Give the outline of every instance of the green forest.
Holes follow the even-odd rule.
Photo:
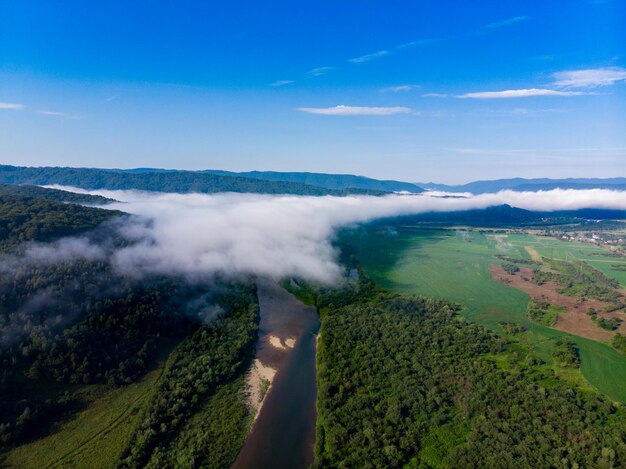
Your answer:
[[[37,168],[0,165],[0,184],[20,184],[51,185],[55,184],[93,190],[99,189],[118,190],[134,189],[139,190],[184,193],[190,192],[207,193],[227,192],[275,194],[318,195],[332,195],[361,194],[380,195],[386,193],[382,190],[354,188],[332,189],[290,181],[271,181],[231,175],[224,175],[198,171],[131,171],[84,168],[42,167]]]
[[[441,300],[387,293],[362,281],[356,292],[348,293],[345,301],[335,295],[317,298],[322,324],[318,352],[318,413],[316,459],[318,467],[512,467],[525,468],[548,467],[620,467],[626,464],[626,413],[622,407],[593,392],[582,391],[561,380],[536,357],[518,345],[512,347],[503,339],[479,325],[469,323],[457,315],[458,306]],[[575,366],[577,358],[573,345],[564,342],[556,350],[563,367]]]
[[[76,204],[93,205],[103,205],[114,202],[115,200],[103,196],[88,194],[82,194],[74,192],[70,192],[63,190],[41,187],[33,185],[0,185],[0,194],[5,195],[23,197],[31,197],[35,198]]]
[[[103,222],[124,214],[120,212],[83,206],[72,203],[66,203],[46,197],[21,195],[12,191],[0,190],[0,252],[5,251],[25,241],[50,241],[65,236],[76,235],[94,229]]]
[[[19,186],[1,191],[0,202],[3,230],[0,234],[5,252],[0,280],[0,454],[5,453],[11,465],[32,467],[28,457],[13,456],[11,450],[54,434],[59,426],[98,405],[90,396],[124,396],[124,389],[139,385],[157,369],[159,376],[135,419],[124,427],[125,437],[116,443],[123,450],[118,454],[101,454],[98,464],[143,467],[186,461],[188,466],[224,467],[234,460],[249,428],[251,417],[243,401],[243,374],[252,360],[258,324],[258,308],[254,283],[244,278],[238,281],[189,282],[183,278],[159,275],[139,279],[119,274],[106,261],[83,258],[62,259],[56,262],[37,262],[20,257],[22,241],[50,241],[69,235],[93,236],[96,230],[107,232],[108,228],[102,223],[123,213],[82,206],[75,203],[103,203],[86,197],[74,198],[66,192]],[[188,421],[197,414],[212,415],[211,419],[193,428],[194,445],[183,444],[189,437]],[[71,438],[81,438],[79,430],[69,434]],[[80,466],[90,465],[95,460],[87,458]],[[60,454],[51,452],[49,458],[58,458]]]

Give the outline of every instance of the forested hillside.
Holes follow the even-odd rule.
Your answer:
[[[30,185],[13,185],[0,185],[0,195],[7,195],[32,197],[61,202],[90,205],[103,205],[114,202],[115,200],[98,195],[82,194],[61,190]]]
[[[463,321],[455,313],[455,306],[444,301],[388,294],[361,281],[358,291],[318,297],[322,323],[318,352],[318,431],[316,445],[316,459],[318,467],[509,467],[525,468],[548,467],[622,467],[626,462],[626,413],[621,405],[610,402],[593,392],[585,392],[557,379],[553,372],[522,348],[509,348],[506,342],[480,326]]]
[[[59,237],[80,234],[96,242],[133,242],[115,239],[109,226],[100,224],[122,213],[56,201],[73,198],[62,191],[21,188],[15,194],[10,189],[0,195],[0,245],[11,250],[0,255],[0,462],[6,455],[11,466],[26,464],[29,452],[13,453],[13,449],[39,440],[59,431],[59,424],[70,420],[94,404],[88,396],[115,396],[124,388],[139,382],[174,348],[155,386],[152,399],[147,399],[138,420],[118,436],[118,445],[125,445],[126,452],[99,454],[97,463],[109,466],[120,463],[122,456],[126,467],[142,467],[151,460],[157,468],[163,460],[162,447],[172,444],[168,458],[203,461],[212,466],[228,465],[235,457],[249,428],[248,410],[242,399],[243,385],[242,376],[252,357],[258,322],[258,308],[254,284],[244,277],[236,282],[221,280],[188,282],[185,278],[161,275],[138,277],[118,273],[106,259],[74,256],[45,260],[24,257],[19,243],[23,241],[49,241]],[[188,419],[197,412],[212,413],[210,419],[192,430],[195,436],[193,448],[179,443],[190,430],[186,426]],[[82,436],[80,427],[69,436],[70,441],[88,441],[89,432]],[[56,458],[68,456],[51,446],[45,449]],[[109,431],[104,422],[88,421],[89,426],[105,425],[102,430]],[[81,465],[90,465],[96,456],[92,454]],[[200,426],[207,433],[203,436],[197,432]],[[215,408],[227,409],[216,413]]]
[[[144,414],[140,426],[135,431],[123,456],[121,467],[141,468],[146,467],[160,468],[165,467],[227,467],[234,461],[247,433],[251,418],[243,400],[243,384],[241,380],[254,355],[259,316],[254,287],[237,289],[230,295],[223,297],[221,304],[230,312],[210,327],[201,327],[188,337],[175,349],[159,382],[154,396]],[[208,421],[204,421],[192,430],[193,436],[189,439],[187,426],[188,420],[201,411],[201,406],[223,386],[232,382],[236,384],[229,389],[235,395],[222,397],[223,408]]]
[[[335,190],[339,190],[355,188],[362,189],[393,192],[396,191],[406,191],[416,193],[423,192],[423,189],[414,184],[406,182],[391,180],[380,180],[366,177],[347,174],[333,174],[302,172],[248,171],[250,172],[234,172],[214,170],[208,170],[209,173],[234,176],[251,178],[270,181],[275,181],[296,182],[325,188]]]
[[[470,192],[474,194],[478,194],[496,192],[503,190],[526,191],[552,190],[557,188],[564,189],[601,189],[626,190],[626,178],[622,177],[616,177],[614,178],[573,178],[561,179],[539,178],[529,179],[521,178],[501,179],[495,180],[475,181],[461,185],[450,185],[434,183],[416,183],[420,186],[430,190],[437,190],[451,192]]]
[[[3,187],[0,191],[0,252],[25,241],[49,241],[59,237],[78,234],[95,228],[103,222],[117,216],[123,215],[122,212],[82,206],[71,203],[65,203],[51,197],[59,197],[64,194],[69,194],[62,191],[50,192],[44,192],[43,198],[39,193],[37,196],[23,195],[19,192],[28,194],[38,192],[29,188],[13,191]]]
[[[200,193],[232,192],[245,193],[312,195],[331,195],[364,194],[381,195],[384,191],[376,190],[347,188],[334,190],[295,182],[258,180],[253,178],[218,175],[205,172],[183,171],[163,171],[141,172],[84,168],[40,167],[21,167],[0,165],[0,184],[8,184],[61,185],[78,187],[91,190],[101,189],[116,190],[138,189],[138,190],[183,193],[195,192]]]
[[[626,219],[626,210],[596,209],[565,210],[549,212],[541,211],[532,211],[513,207],[507,204],[496,206],[462,211],[446,212],[429,212],[416,215],[397,217],[398,222],[406,225],[420,223],[437,224],[445,226],[456,224],[483,227],[533,227],[576,224],[581,229],[585,229],[584,224],[588,223],[591,229],[598,229],[605,225],[597,224],[596,220],[617,220],[610,226],[624,226],[622,222],[616,221]],[[372,222],[372,224],[389,224],[392,220],[388,218],[383,220]]]

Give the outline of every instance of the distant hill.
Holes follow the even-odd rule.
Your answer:
[[[260,180],[273,181],[295,182],[335,190],[339,190],[355,188],[391,192],[406,191],[416,193],[425,191],[415,184],[393,180],[379,180],[366,177],[347,174],[334,174],[303,172],[286,172],[264,171],[236,172],[232,172],[217,170],[206,170],[207,173],[222,175],[251,178]],[[136,171],[147,171],[144,169],[140,169]]]
[[[419,222],[449,224],[463,224],[475,226],[502,226],[531,224],[542,217],[537,213],[503,204],[498,206],[489,207],[482,209],[477,209],[449,212],[431,212],[400,217],[397,219],[411,223]],[[385,223],[384,219],[381,223]]]
[[[0,185],[0,195],[5,195],[25,197],[35,197],[41,199],[70,203],[92,205],[103,205],[109,203],[116,202],[115,200],[101,196],[88,194],[82,194],[60,190],[30,185]]]
[[[517,191],[528,191],[551,190],[558,188],[565,189],[592,189],[596,188],[603,189],[626,190],[626,178],[622,177],[614,178],[583,178],[551,179],[547,178],[527,179],[523,178],[503,179],[487,181],[476,181],[461,185],[451,185],[432,183],[415,183],[427,190],[437,190],[449,192],[469,192],[474,194],[491,193],[507,189]]]
[[[50,241],[64,236],[75,235],[95,228],[104,222],[114,217],[123,215],[123,212],[83,206],[76,203],[67,203],[64,198],[72,198],[72,194],[54,190],[48,189],[30,192],[21,186],[15,186],[15,191],[5,187],[0,187],[0,253],[16,246],[25,241]]]
[[[514,207],[506,204],[478,209],[449,212],[431,212],[415,215],[394,217],[400,223],[432,223],[446,225],[455,224],[462,225],[492,227],[546,225],[575,222],[582,220],[626,220],[626,210],[621,210],[586,208],[587,209],[556,211],[551,212],[541,211],[531,211]],[[389,218],[374,222],[383,225],[389,223]]]
[[[0,184],[66,185],[91,190],[103,189],[116,190],[137,189],[135,190],[187,193],[193,192],[200,193],[234,192],[243,193],[310,195],[333,195],[340,196],[350,194],[381,195],[387,193],[381,190],[357,188],[331,189],[295,182],[262,180],[253,178],[214,174],[208,172],[188,171],[168,171],[144,169],[136,170],[117,170],[86,168],[52,167],[21,167],[0,165]]]

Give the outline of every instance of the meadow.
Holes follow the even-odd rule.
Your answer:
[[[535,249],[540,256],[561,260],[572,260],[574,259],[584,261],[603,273],[608,277],[616,280],[626,289],[626,270],[621,270],[614,268],[615,265],[626,264],[623,258],[618,258],[610,255],[610,251],[606,249],[592,244],[575,241],[564,241],[554,238],[524,234],[510,234],[507,238],[508,243],[517,249],[527,246]]]
[[[2,463],[9,467],[32,468],[60,468],[64,467],[97,469],[114,467],[140,421],[141,412],[148,405],[162,368],[149,372],[141,381],[124,387],[114,388],[104,385],[95,385],[87,387],[82,394],[86,407],[71,419],[58,425],[57,430],[45,437],[18,447],[11,451]]]
[[[467,319],[484,325],[500,334],[506,335],[499,323],[508,321],[528,328],[520,344],[557,371],[561,377],[585,386],[582,376],[594,387],[614,400],[626,402],[626,358],[605,343],[575,336],[529,321],[525,313],[530,299],[527,294],[493,280],[489,272],[489,265],[505,262],[493,256],[498,254],[514,258],[531,259],[525,246],[534,246],[541,256],[568,256],[569,244],[554,240],[554,246],[550,241],[527,235],[503,236],[499,234],[475,231],[422,229],[418,226],[385,226],[374,224],[366,227],[343,233],[339,240],[349,246],[369,276],[383,287],[399,292],[444,298],[458,303],[464,307],[460,314]],[[560,370],[553,360],[556,339],[568,338],[577,345],[580,356],[580,371],[575,373]],[[603,258],[588,256],[597,261]]]

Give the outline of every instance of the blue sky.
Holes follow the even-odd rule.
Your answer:
[[[612,0],[532,1],[427,1],[173,2],[4,1],[0,1],[0,162],[7,164],[121,167],[342,172],[414,181],[460,182],[503,177],[596,177],[626,176],[626,1]]]

